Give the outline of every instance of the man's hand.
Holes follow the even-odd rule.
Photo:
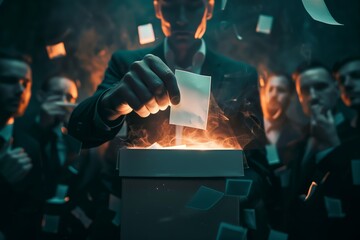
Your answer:
[[[315,104],[311,106],[311,118],[310,122],[311,126],[311,132],[312,136],[316,139],[322,149],[323,148],[334,147],[340,144],[340,140],[338,135],[335,122],[332,114],[330,110],[324,110],[323,107],[318,105],[319,104]]]
[[[10,143],[6,143],[0,151],[0,173],[9,183],[13,184],[21,180],[28,174],[32,167],[31,160],[25,151],[21,148],[16,148],[12,150],[9,147]]]
[[[63,119],[70,114],[73,109],[76,105],[76,104],[64,102],[62,96],[55,95],[51,95],[46,98],[45,99],[41,105],[42,112],[40,120],[40,125],[45,128],[49,126],[53,125],[57,118],[58,119]]]
[[[135,62],[130,66],[130,71],[125,74],[122,80],[106,93],[100,101],[100,115],[107,120],[114,120],[120,116],[125,115],[134,110],[139,116],[144,117],[157,113],[160,110],[164,110],[171,104],[177,105],[180,101],[180,92],[178,88],[175,76],[165,63],[159,58],[148,53],[143,60]]]

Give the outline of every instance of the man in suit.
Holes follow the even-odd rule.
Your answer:
[[[262,116],[259,98],[256,70],[247,64],[235,61],[215,53],[208,49],[202,37],[205,33],[207,20],[212,17],[214,6],[214,0],[155,0],[154,5],[156,16],[160,20],[165,39],[159,46],[151,49],[142,49],[134,51],[118,51],[113,54],[106,71],[104,79],[93,96],[80,103],[73,112],[69,124],[69,133],[80,140],[85,148],[97,146],[115,137],[125,120],[129,130],[127,141],[131,144],[138,142],[140,137],[145,133],[148,145],[160,141],[164,135],[171,140],[175,135],[175,126],[169,124],[169,104],[177,105],[182,100],[173,71],[175,68],[210,76],[212,81],[211,90],[212,98],[210,110],[215,112],[214,119],[224,121],[212,132],[221,133],[226,131],[224,139],[236,137],[238,143],[244,150],[250,168],[245,171],[250,174],[255,169],[262,173],[267,172],[265,155],[262,150],[264,139],[264,133],[262,125]],[[253,191],[257,200],[262,197],[263,192],[258,189]],[[267,232],[260,225],[257,232],[266,237]],[[185,136],[189,128],[183,127]],[[169,140],[167,144],[172,145]]]
[[[308,130],[303,139],[294,144],[288,148],[289,156],[293,156],[289,168],[291,172],[289,184],[287,218],[288,230],[292,239],[328,239],[333,236],[335,228],[331,228],[331,220],[328,216],[326,205],[326,199],[332,194],[327,190],[336,188],[334,177],[344,174],[341,169],[334,168],[332,162],[335,160],[326,156],[339,147],[346,138],[345,132],[341,133],[338,130],[338,126],[334,116],[336,113],[336,107],[339,96],[339,92],[337,83],[328,68],[317,61],[301,64],[294,73],[294,77],[297,93],[303,110],[310,120]],[[339,195],[346,196],[350,192],[344,191]]]
[[[337,62],[334,66],[333,70],[335,77],[338,81],[340,89],[341,94],[341,98],[344,104],[348,107],[354,110],[356,113],[350,124],[357,134],[358,136],[360,133],[359,131],[360,127],[360,80],[359,82],[360,76],[360,57],[350,57]]]
[[[300,138],[301,136],[301,127],[291,121],[288,117],[286,112],[291,100],[292,94],[294,93],[295,87],[291,77],[286,74],[280,73],[274,73],[270,76],[269,76],[261,93],[261,103],[264,115],[264,122],[267,139],[269,143],[277,146],[277,148],[282,148],[287,146],[291,142]],[[287,159],[282,159],[285,164]]]
[[[0,49],[0,53],[0,160],[0,187],[1,191],[0,204],[0,233],[7,239],[35,239],[38,235],[40,226],[43,191],[42,190],[42,174],[40,158],[38,153],[39,147],[30,136],[26,135],[13,120],[23,115],[28,105],[31,94],[32,76],[28,58],[13,50]]]

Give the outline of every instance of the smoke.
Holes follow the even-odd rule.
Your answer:
[[[194,148],[217,149],[241,149],[236,137],[230,125],[229,120],[225,115],[216,102],[213,96],[211,96],[208,120],[207,130],[203,130],[187,127],[183,127],[182,143],[188,147]],[[170,125],[168,119],[166,119],[156,127],[156,136],[155,142],[159,143],[162,146],[173,146],[176,144],[174,132],[174,125]],[[131,142],[130,147],[148,147],[154,143],[153,138],[149,135],[155,130],[137,129],[130,126],[128,138]]]

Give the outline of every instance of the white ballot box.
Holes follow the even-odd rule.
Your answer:
[[[193,239],[203,240],[216,239],[218,229],[221,223],[224,222],[235,225],[239,225],[239,196],[226,195],[226,179],[240,179],[244,175],[243,158],[243,152],[239,150],[224,150],[150,149],[120,149],[118,156],[118,165],[120,178],[122,182],[121,210],[121,240],[135,239],[150,240],[170,239],[174,240]]]

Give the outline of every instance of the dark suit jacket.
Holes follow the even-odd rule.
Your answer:
[[[32,160],[33,167],[25,178],[19,182],[13,185],[9,184],[6,180],[0,177],[0,231],[4,232],[7,239],[36,239],[40,230],[41,222],[41,213],[43,205],[43,183],[42,161],[39,152],[39,146],[34,139],[23,131],[23,129],[19,129],[15,121],[13,136],[13,141],[12,148],[18,147],[22,147]]]
[[[319,162],[316,162],[315,153],[310,155],[306,165],[302,167],[302,161],[310,135],[308,132],[303,139],[290,145],[286,150],[289,157],[292,155],[291,161],[288,167],[291,171],[290,184],[288,189],[284,190],[287,195],[285,201],[285,220],[291,239],[335,239],[339,238],[350,239],[358,239],[359,236],[356,230],[354,223],[359,221],[359,187],[352,184],[351,171],[351,160],[360,158],[359,145],[359,138],[344,139],[347,135],[340,133],[341,145],[336,148],[329,154]],[[346,216],[343,218],[329,218],[325,203],[325,197],[335,198],[341,200],[342,204],[342,209]],[[301,193],[306,195],[310,186],[313,181],[318,185],[309,199],[305,201],[300,197]],[[343,126],[344,133],[349,131]]]

